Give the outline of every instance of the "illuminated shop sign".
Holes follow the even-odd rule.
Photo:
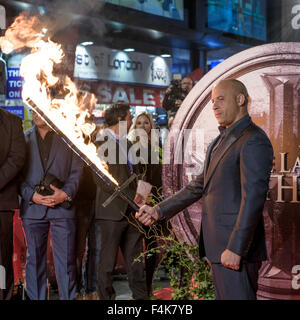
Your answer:
[[[133,106],[146,106],[153,105],[151,106],[161,107],[162,99],[164,92],[157,88],[153,88],[138,86],[133,86],[113,84],[102,84],[98,86],[97,92],[99,100],[102,103],[108,104],[115,103],[128,103]]]
[[[18,116],[23,120],[25,119],[25,115],[24,106],[0,106],[0,108],[2,108]]]
[[[96,81],[90,81],[89,83],[86,81],[81,81],[80,83],[81,87],[82,85],[97,96],[98,102],[101,104],[127,103],[133,106],[145,106],[162,107],[162,101],[165,94],[165,90],[164,88],[144,86],[140,85],[125,84],[115,83]]]
[[[110,54],[109,56],[108,54],[108,67],[111,68],[119,70],[134,70],[132,71],[138,70],[142,70],[143,67],[142,62],[129,59],[125,59],[111,58]]]
[[[87,47],[79,45],[76,50],[74,77],[83,80],[102,80],[116,82],[139,84],[166,87],[169,85],[171,78],[171,58],[163,58],[159,56],[150,56],[146,54],[134,52],[127,52],[119,51],[97,46]]]
[[[20,68],[8,68],[7,72],[8,74],[6,90],[6,99],[13,100],[20,100],[22,99],[21,95],[23,83],[23,79],[20,75]]]

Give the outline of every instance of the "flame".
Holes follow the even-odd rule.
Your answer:
[[[0,38],[0,44],[2,52],[7,54],[14,50],[17,50],[26,47],[32,48],[35,44],[35,43],[39,41],[43,34],[39,33],[41,29],[41,23],[40,19],[36,16],[32,16],[27,12],[22,12],[15,20],[12,24],[6,31],[5,36]]]
[[[31,17],[26,13],[22,13],[7,30],[4,37],[0,37],[0,45],[3,52],[8,52],[26,47],[31,48],[31,53],[24,57],[21,64],[20,72],[24,80],[22,95],[23,101],[28,105],[27,101],[32,100],[36,105],[49,119],[100,171],[114,183],[118,185],[117,181],[113,178],[103,165],[101,159],[98,157],[96,147],[92,142],[86,143],[84,136],[90,136],[96,128],[96,124],[86,121],[90,116],[90,111],[97,102],[96,97],[89,93],[79,92],[74,82],[68,77],[59,77],[53,75],[54,66],[62,61],[64,55],[61,45],[51,41],[42,39],[42,34],[38,28],[42,29],[43,27],[37,17]],[[56,95],[53,98],[53,91]]]

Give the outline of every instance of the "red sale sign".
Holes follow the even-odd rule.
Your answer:
[[[142,86],[116,83],[100,82],[84,82],[86,88],[88,85],[88,90],[96,95],[100,104],[127,103],[132,106],[145,106],[162,107],[162,103],[165,93],[166,89],[159,87]],[[83,83],[81,80],[80,84]]]

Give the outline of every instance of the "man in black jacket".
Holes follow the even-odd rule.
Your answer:
[[[188,76],[186,76],[176,86],[174,82],[167,88],[165,96],[162,103],[163,108],[171,115],[174,116],[181,105],[183,101],[193,87],[193,79]]]
[[[124,257],[130,287],[134,299],[138,300],[147,299],[148,297],[144,272],[142,263],[133,262],[138,257],[142,251],[143,235],[139,232],[132,208],[128,206],[126,202],[119,198],[115,198],[106,208],[101,205],[111,196],[113,190],[107,186],[100,178],[97,182],[97,187],[95,219],[95,226],[100,244],[98,275],[98,288],[100,300],[109,300],[115,298],[115,291],[112,285],[112,276],[118,252],[118,248],[120,247]],[[101,159],[106,162],[109,173],[122,185],[134,172],[138,173],[137,166],[133,164],[133,159],[130,155],[130,149],[131,145],[126,137],[127,132],[132,122],[128,104],[116,104],[105,111],[105,121],[107,126],[102,135],[96,138],[96,144],[98,144],[98,154]],[[137,184],[134,180],[124,191],[130,199],[134,199],[136,195]],[[124,126],[120,125],[123,121]]]
[[[266,197],[273,160],[273,148],[265,132],[252,122],[247,110],[248,94],[246,87],[239,81],[234,79],[221,80],[212,91],[213,110],[221,133],[208,147],[203,173],[173,196],[165,200],[153,208],[144,205],[136,215],[143,224],[150,225],[152,220],[168,219],[202,197],[203,203],[203,209],[199,249],[202,256],[206,256],[211,263],[213,278],[217,299],[256,299],[258,272],[262,261],[267,259],[264,229],[262,212]]]
[[[173,80],[170,85],[167,89],[162,104],[163,109],[167,112],[168,116],[168,124],[169,128],[171,127],[175,116],[183,101],[186,97],[193,87],[193,79],[188,76],[186,76],[179,82],[176,81],[178,80]]]
[[[0,300],[11,300],[14,284],[12,260],[13,250],[13,210],[19,208],[17,184],[17,174],[22,169],[25,159],[25,141],[22,127],[22,123],[20,118],[0,108],[0,134],[1,140],[0,149],[0,266],[5,267],[0,269],[5,270],[5,290],[3,285],[0,288]],[[4,279],[0,279],[0,284]],[[2,273],[0,277],[4,276]]]

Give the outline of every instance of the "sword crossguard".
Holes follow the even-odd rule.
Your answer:
[[[138,211],[139,209],[139,208],[132,200],[128,198],[129,197],[122,192],[122,191],[129,186],[130,183],[137,178],[137,176],[136,174],[132,174],[120,187],[116,187],[115,190],[115,192],[102,203],[103,208],[104,207],[107,207],[116,197],[120,197],[127,201],[130,206],[135,210]]]

